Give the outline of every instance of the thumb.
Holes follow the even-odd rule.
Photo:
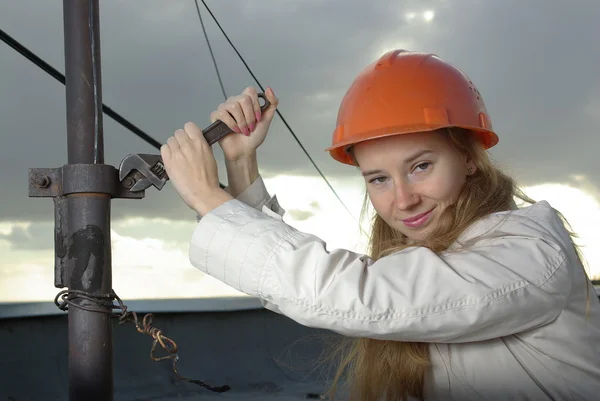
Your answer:
[[[275,113],[278,106],[278,99],[275,95],[273,91],[269,86],[265,92],[265,95],[270,104],[269,106],[262,114],[261,122],[266,119],[269,123],[273,118]]]

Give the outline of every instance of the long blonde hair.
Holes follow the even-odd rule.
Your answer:
[[[408,244],[407,237],[393,229],[376,213],[373,218],[368,245],[368,254],[375,260],[410,246],[421,246],[426,247],[437,253],[445,251],[454,243],[463,231],[476,221],[492,213],[514,209],[516,197],[527,204],[536,202],[526,196],[517,186],[514,180],[494,165],[485,149],[466,130],[454,128],[444,132],[451,145],[474,162],[477,167],[476,172],[468,178],[455,203],[447,207],[440,216],[439,223],[427,238],[421,242]],[[339,366],[332,385],[327,395],[335,400],[339,381],[344,375],[348,384],[351,400],[370,401],[392,401],[407,400],[408,395],[423,401],[425,377],[430,368],[429,343],[388,341],[365,338],[345,338],[334,349],[330,356],[339,361]],[[362,209],[365,214],[369,203],[367,195]]]

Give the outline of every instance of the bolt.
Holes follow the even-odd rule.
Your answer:
[[[35,179],[35,186],[39,188],[47,188],[50,184],[50,179],[45,175],[41,176],[37,176]]]
[[[135,180],[131,177],[126,177],[123,181],[123,186],[126,188],[131,188],[135,184]]]

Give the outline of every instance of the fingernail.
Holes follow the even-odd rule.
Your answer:
[[[249,135],[248,127],[246,126],[245,125],[242,129],[243,133],[247,136]]]
[[[253,132],[255,128],[255,124],[253,123],[251,124],[250,124],[249,128],[250,132]]]
[[[256,120],[257,123],[260,122],[261,118],[261,113],[259,112],[255,112]]]

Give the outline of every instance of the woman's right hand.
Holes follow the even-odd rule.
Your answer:
[[[232,162],[252,156],[256,150],[264,141],[278,105],[278,101],[270,87],[265,93],[270,105],[262,114],[256,89],[253,87],[248,87],[239,95],[228,98],[225,103],[220,104],[217,109],[211,113],[210,118],[211,123],[220,120],[235,132],[227,135],[219,141],[219,143],[224,153],[226,161]]]

